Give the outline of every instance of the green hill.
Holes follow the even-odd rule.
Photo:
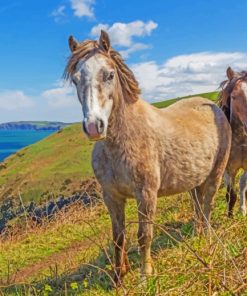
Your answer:
[[[81,204],[75,204],[66,211],[58,213],[52,221],[44,221],[38,226],[24,214],[18,221],[12,221],[9,233],[1,236],[0,243],[0,295],[84,295],[88,296],[97,295],[145,295],[149,296],[162,295],[174,296],[179,295],[216,295],[220,296],[247,295],[247,236],[246,219],[235,213],[234,220],[226,217],[225,191],[223,187],[217,194],[212,223],[213,229],[208,236],[198,237],[193,234],[193,208],[188,194],[186,193],[159,199],[155,218],[154,237],[152,246],[155,274],[146,281],[140,278],[139,265],[139,255],[137,239],[137,210],[135,200],[129,200],[126,207],[127,247],[132,271],[125,277],[124,284],[115,290],[112,280],[114,265],[112,261],[113,251],[111,232],[111,222],[105,206],[101,202],[85,207]],[[80,125],[76,124],[65,128],[41,141],[21,150],[7,159],[0,167],[0,199],[11,195],[19,198],[19,192],[25,201],[45,199],[61,194],[68,195],[75,191],[84,190],[83,183],[93,176],[90,161],[92,144],[83,136]],[[166,102],[156,103],[160,107],[164,107],[177,99]],[[215,100],[216,92],[202,95]]]
[[[19,151],[5,160],[0,169],[0,199],[12,196],[16,197],[20,193],[24,201],[37,200],[41,198],[45,199],[63,194],[68,195],[74,192],[80,191],[81,181],[92,176],[92,171],[90,163],[90,159],[92,144],[85,137],[82,132],[80,123],[65,128],[34,144],[24,148]]]
[[[180,97],[174,99],[170,99],[165,101],[153,103],[153,105],[159,108],[163,108],[168,106],[173,103],[181,99],[184,99],[192,97],[199,96],[209,99],[215,102],[217,101],[218,96],[218,92],[210,92],[208,93],[204,93],[193,95],[188,96]]]

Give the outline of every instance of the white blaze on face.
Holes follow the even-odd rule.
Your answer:
[[[243,81],[241,85],[242,91],[244,92],[246,100],[247,100],[247,82],[245,81]]]
[[[112,70],[107,63],[104,57],[95,55],[84,61],[78,63],[76,70],[72,77],[73,81],[76,85],[78,97],[82,105],[83,117],[83,123],[89,135],[91,126],[93,135],[97,132],[99,126],[103,127],[103,136],[105,136],[108,123],[108,119],[110,115],[113,103],[112,96],[111,98],[113,87],[113,82],[109,83],[104,82],[102,73]],[[101,89],[99,94],[99,88]]]
[[[244,126],[245,134],[247,134],[247,83],[246,81],[242,81],[241,85],[241,89],[244,95],[244,97],[242,99],[242,103],[239,108],[241,111],[239,113],[239,117],[242,122],[243,126]]]

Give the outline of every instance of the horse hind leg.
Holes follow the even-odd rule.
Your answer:
[[[214,197],[220,186],[225,169],[228,159],[229,153],[228,149],[224,151],[220,151],[222,152],[209,176],[207,178],[204,183],[199,186],[195,188],[191,191],[193,198],[195,202],[195,210],[196,216],[199,222],[199,226],[197,222],[199,229],[199,234],[210,229],[211,225],[210,224],[212,209],[214,205]]]
[[[214,203],[214,199],[217,192],[220,186],[221,182],[221,178],[209,178],[205,188],[204,207],[204,229],[209,230],[210,230],[211,226],[210,221],[211,223],[212,208],[213,210]]]
[[[233,215],[233,210],[237,199],[237,195],[234,189],[236,172],[230,174],[227,172],[225,172],[224,176],[225,184],[227,188],[226,193],[226,200],[228,207],[228,217],[232,217]]]
[[[203,220],[204,222],[203,213],[203,199],[204,183],[203,185],[193,188],[190,192],[191,195],[193,199],[194,211],[195,214],[194,219],[194,230],[197,235],[201,235],[203,232]]]
[[[244,217],[247,213],[246,205],[247,195],[247,172],[246,172],[241,176],[240,181],[240,211]]]
[[[221,184],[222,178],[224,174],[228,160],[229,156],[230,149],[230,145],[228,145],[228,149],[226,149],[226,146],[222,145],[220,152],[219,150],[218,158],[213,169],[208,177],[205,182],[204,193],[205,191],[204,199],[203,204],[204,202],[204,214],[203,212],[204,218],[204,224],[205,230],[210,230],[211,226],[210,222],[211,220],[212,209],[214,205],[214,199],[217,192]]]
[[[196,232],[199,236],[200,235],[204,233],[207,233],[211,226],[210,223],[212,210],[214,203],[214,197],[220,186],[221,181],[221,177],[217,177],[214,173],[211,174],[203,184],[195,188],[191,191],[194,202],[195,208],[195,220]]]

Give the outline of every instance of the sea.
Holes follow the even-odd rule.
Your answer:
[[[0,130],[0,162],[4,160],[5,158],[14,153],[18,150],[24,147],[34,143],[46,137],[52,133],[54,133],[55,132],[50,130],[46,131],[24,130]]]

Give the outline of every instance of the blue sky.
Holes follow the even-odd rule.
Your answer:
[[[235,2],[227,0],[191,0],[185,1],[171,0],[147,1],[135,0],[131,1],[93,0],[58,0],[48,1],[14,0],[10,2],[1,1],[0,8],[0,34],[1,38],[0,57],[0,122],[15,120],[54,120],[75,121],[80,120],[81,110],[73,91],[70,87],[62,83],[62,74],[69,52],[67,43],[68,35],[73,34],[77,39],[96,38],[101,27],[109,32],[114,47],[121,51],[127,62],[133,70],[141,84],[144,99],[150,101],[163,99],[200,92],[215,90],[220,81],[224,79],[226,66],[231,65],[237,69],[247,69],[247,54],[246,21],[247,1],[241,0]]]

